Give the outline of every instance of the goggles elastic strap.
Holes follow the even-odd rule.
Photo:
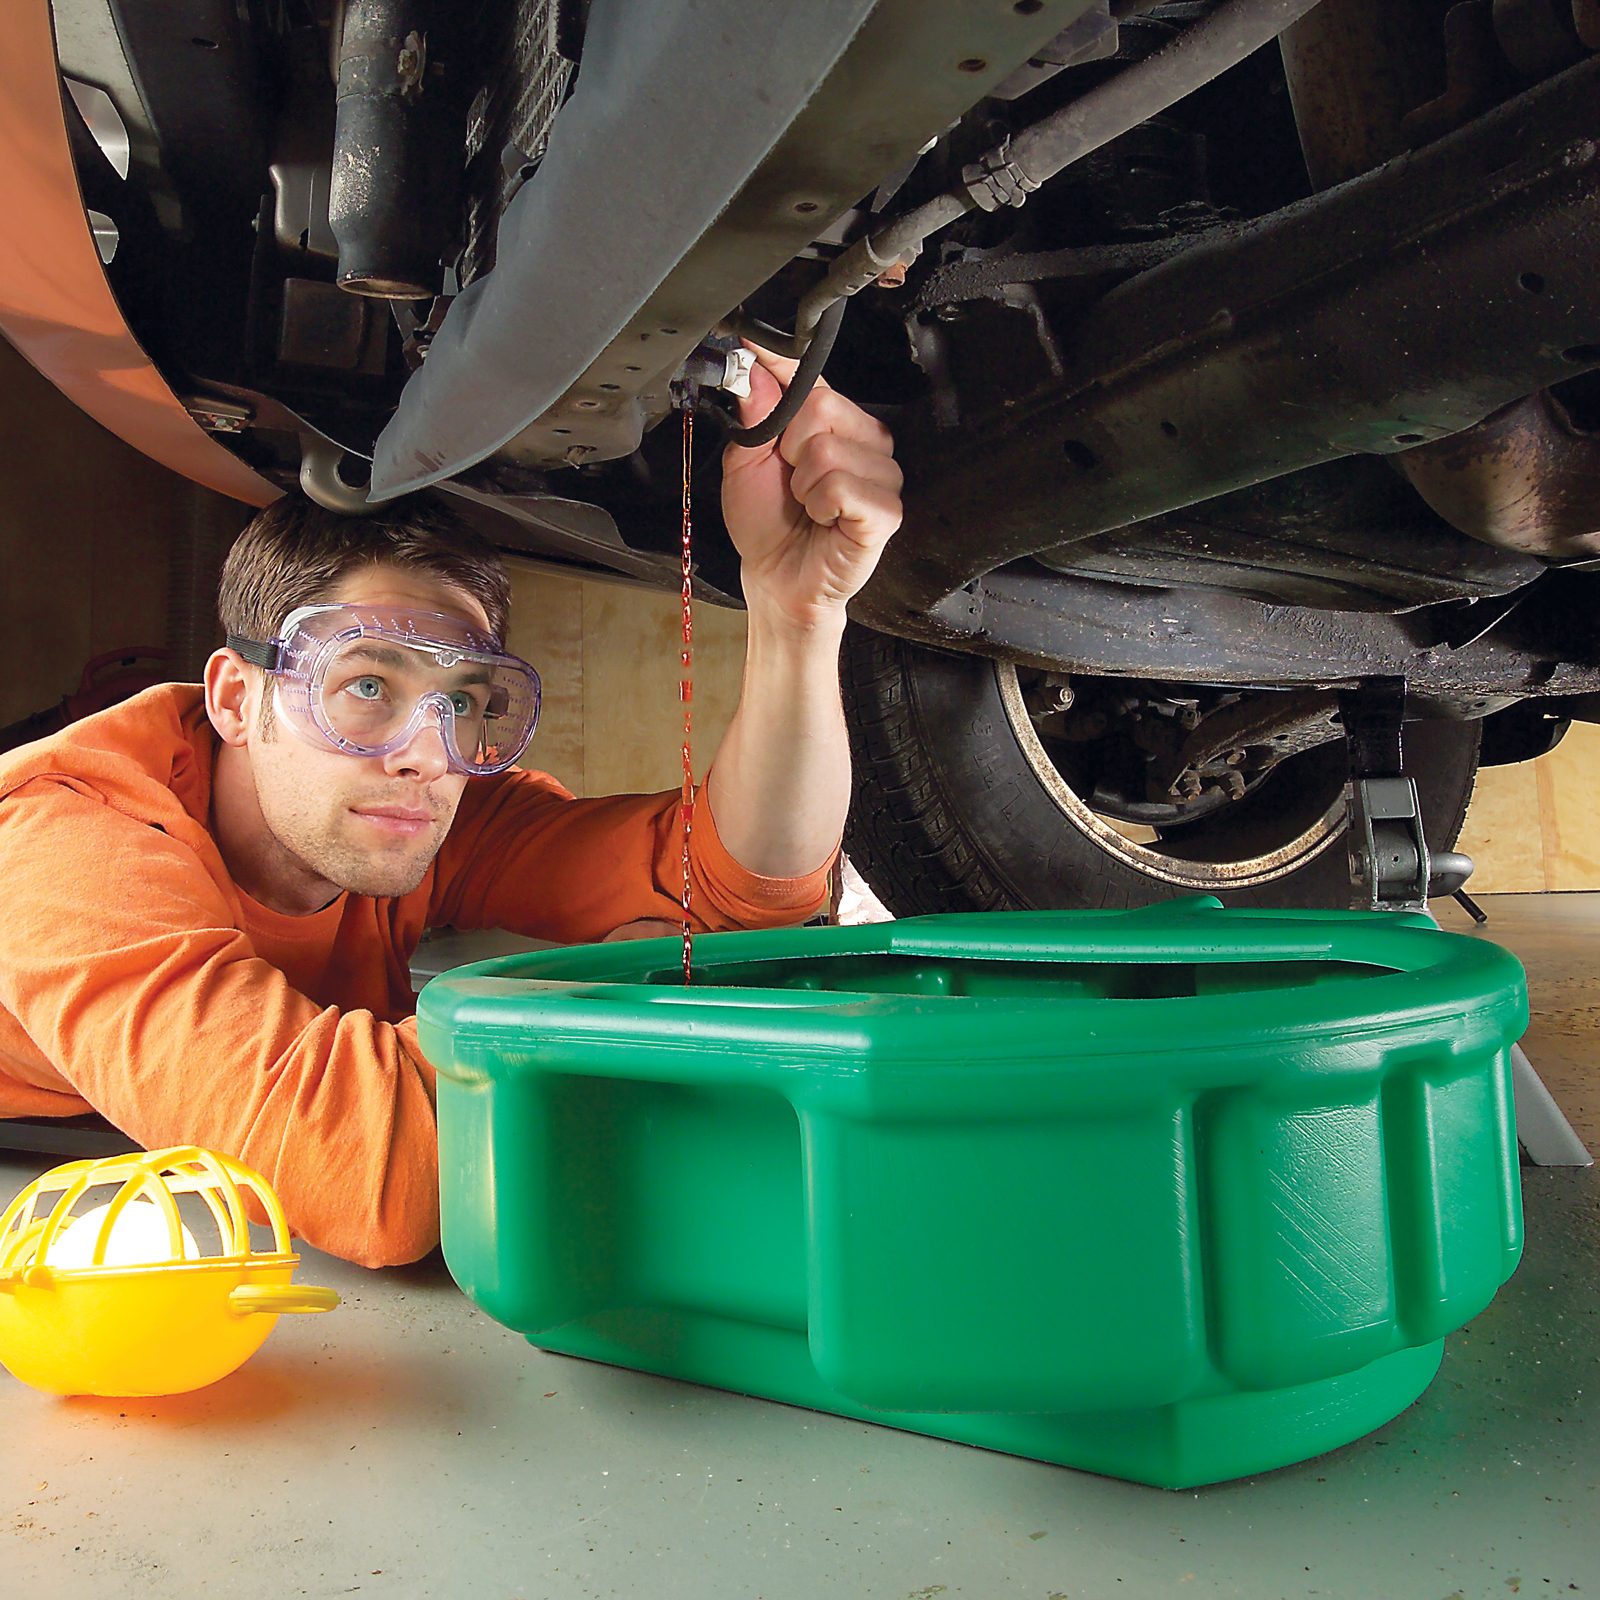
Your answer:
[[[230,633],[225,638],[226,647],[236,652],[246,661],[264,669],[270,673],[277,671],[281,661],[282,645],[277,641],[263,642]]]

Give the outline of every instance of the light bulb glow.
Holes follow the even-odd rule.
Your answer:
[[[167,1220],[160,1207],[148,1199],[137,1198],[126,1206],[113,1225],[101,1266],[161,1265],[175,1261]],[[93,1266],[97,1242],[111,1203],[106,1203],[74,1217],[56,1238],[49,1252],[49,1265],[58,1268],[84,1268]],[[188,1228],[180,1222],[183,1260],[196,1260],[201,1253],[196,1240]]]

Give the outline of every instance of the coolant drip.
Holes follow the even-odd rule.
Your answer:
[[[681,818],[682,828],[682,964],[684,985],[692,983],[691,878],[691,838],[695,798],[692,759],[692,668],[693,664],[691,475],[693,439],[693,403],[682,407],[682,475],[681,530],[682,582],[681,594],[682,628],[680,695],[683,710]]]

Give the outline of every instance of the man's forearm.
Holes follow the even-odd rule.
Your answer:
[[[838,659],[843,620],[798,634],[754,607],[748,617],[746,664],[741,700],[716,755],[707,780],[719,835],[732,856],[749,871],[771,877],[798,877],[825,865],[838,845],[850,799],[850,756],[839,690]]]
[[[827,866],[839,842],[850,800],[850,756],[840,693],[838,659],[847,603],[868,581],[884,546],[900,524],[902,475],[892,456],[892,439],[884,426],[819,379],[778,441],[746,449],[731,443],[724,453],[721,499],[726,526],[741,559],[741,580],[748,608],[746,669],[740,704],[707,777],[709,799],[723,845],[746,870],[767,877],[800,877]],[[757,349],[751,396],[740,404],[745,421],[767,414],[796,370],[792,362]]]

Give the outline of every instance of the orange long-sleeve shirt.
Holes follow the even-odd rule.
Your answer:
[[[311,1244],[370,1266],[415,1259],[438,1242],[434,1073],[418,1049],[408,963],[426,927],[499,928],[561,942],[591,941],[636,918],[678,919],[681,848],[676,793],[576,800],[549,775],[518,770],[468,783],[450,834],[419,888],[394,900],[344,894],[318,913],[298,917],[270,911],[234,884],[208,828],[215,741],[198,686],[164,685],[0,759],[0,1116],[101,1114],[147,1148],[192,1143],[229,1153],[262,1173],[278,1192],[294,1230]],[[826,871],[790,880],[751,875],[725,851],[706,805],[697,808],[692,864],[697,928],[779,926],[814,914],[826,896]]]

